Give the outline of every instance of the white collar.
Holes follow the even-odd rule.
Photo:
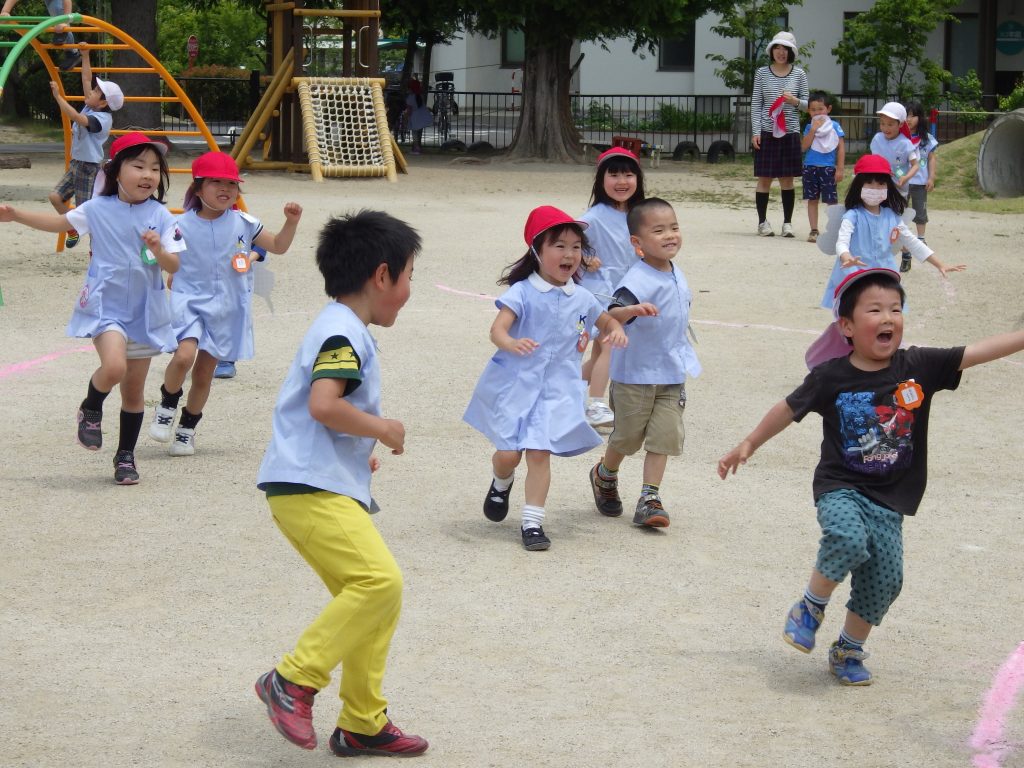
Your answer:
[[[548,282],[541,277],[539,273],[535,271],[529,275],[528,280],[531,285],[541,293],[545,293],[558,287],[565,295],[572,296],[576,288],[575,282],[570,279],[565,285],[557,286]]]

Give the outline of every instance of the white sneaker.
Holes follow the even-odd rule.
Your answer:
[[[150,436],[155,440],[162,443],[170,442],[173,424],[175,417],[176,409],[165,408],[161,405],[157,405],[155,411],[154,418],[150,425],[149,432]]]
[[[770,237],[774,236],[774,232],[769,222],[766,221],[759,223],[757,233],[760,237]]]
[[[169,454],[173,456],[190,456],[195,454],[195,429],[184,428],[178,425],[174,435],[174,439],[169,448]]]
[[[793,228],[791,223],[786,222],[782,224],[781,236],[785,238],[794,238],[794,233]]]
[[[591,427],[611,426],[614,422],[614,414],[604,402],[596,399],[586,406],[586,419]]]

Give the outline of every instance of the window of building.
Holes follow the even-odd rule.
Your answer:
[[[504,68],[521,68],[525,60],[525,34],[523,30],[519,29],[506,29],[502,31],[501,40],[501,66]]]
[[[693,71],[695,62],[695,22],[692,22],[688,30],[683,36],[672,38],[661,38],[658,48],[658,71]]]
[[[977,14],[958,14],[953,14],[959,21],[946,21],[944,67],[952,73],[953,77],[962,77],[971,69],[978,70],[978,50],[979,20]]]
[[[865,79],[864,69],[861,65],[853,64],[843,64],[843,84],[842,89],[843,93],[854,94],[865,94],[868,90],[865,86],[864,77]],[[858,16],[860,12],[846,12],[844,15],[844,30],[846,22]]]

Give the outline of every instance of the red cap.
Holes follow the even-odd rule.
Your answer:
[[[891,175],[892,171],[889,161],[882,156],[869,154],[861,157],[855,164],[854,169],[854,174],[869,173]]]
[[[552,206],[541,206],[536,208],[529,214],[524,230],[524,238],[527,245],[532,246],[536,238],[545,231],[555,226],[566,224],[573,224],[583,229],[588,228],[588,223],[576,220],[564,212]]]
[[[231,180],[241,182],[238,166],[233,158],[227,153],[217,151],[204,153],[195,159],[192,164],[192,175],[195,180],[207,178]]]
[[[901,278],[900,273],[890,268],[878,267],[860,269],[850,273],[838,284],[834,292],[833,303],[833,308],[834,314],[838,312],[838,307],[841,299],[846,290],[861,278],[871,274],[885,274],[900,282]]]
[[[598,168],[605,162],[615,157],[621,156],[629,159],[635,162],[639,166],[639,159],[635,154],[625,147],[621,147],[615,146],[601,153],[597,158],[596,164]]]
[[[168,150],[167,144],[162,141],[152,139],[140,132],[130,132],[120,136],[112,142],[109,155],[110,159],[114,159],[117,154],[126,149],[143,144],[150,144],[165,157]]]

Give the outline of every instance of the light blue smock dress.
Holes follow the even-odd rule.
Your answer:
[[[463,417],[464,421],[487,437],[498,450],[519,451],[530,449],[548,451],[557,456],[572,456],[586,452],[601,444],[602,439],[586,422],[584,405],[586,384],[581,377],[581,361],[589,330],[605,307],[589,291],[571,282],[561,288],[545,282],[536,271],[527,279],[514,284],[495,302],[498,307],[507,307],[517,316],[509,332],[513,338],[531,338],[540,345],[532,354],[522,356],[499,349],[485,367]]]
[[[196,338],[199,349],[219,360],[248,360],[254,356],[254,339],[251,306],[254,284],[252,267],[242,274],[232,266],[233,258],[240,253],[248,259],[254,241],[264,229],[262,223],[252,215],[236,210],[227,210],[214,220],[206,220],[191,209],[178,217],[178,225],[188,244],[187,251],[181,255],[181,265],[172,282],[171,291],[172,323],[176,339]]]
[[[139,204],[129,204],[112,195],[95,197],[66,213],[69,224],[81,234],[92,234],[92,251],[85,282],[66,330],[68,336],[90,338],[115,328],[120,329],[129,340],[165,352],[172,352],[178,346],[170,324],[170,310],[159,265],[144,263],[142,233],[148,229],[158,232],[164,249],[169,252],[181,252],[186,246],[173,216],[162,204],[151,198]]]
[[[639,259],[630,241],[630,236],[627,225],[627,214],[603,203],[592,206],[579,219],[589,224],[586,233],[588,241],[602,264],[596,272],[584,271],[581,280],[582,285],[607,305],[614,290],[630,267]]]

